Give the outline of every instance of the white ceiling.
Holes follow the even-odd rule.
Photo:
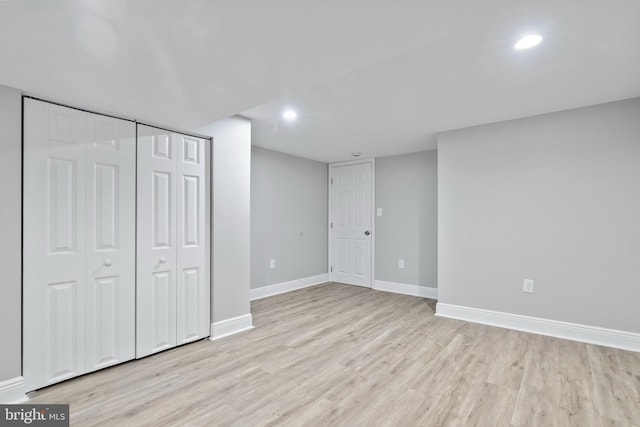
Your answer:
[[[315,1],[293,0],[75,0],[0,0],[0,84],[21,88],[32,94],[95,110],[122,115],[177,128],[192,129],[238,112],[254,119],[253,140],[256,145],[327,162],[350,159],[350,152],[361,151],[363,157],[382,156],[435,148],[435,134],[439,131],[621,99],[640,96],[640,0],[417,0],[411,1],[331,0]],[[546,40],[533,50],[516,52],[511,47],[520,36],[530,31],[539,32]],[[285,106],[296,107],[300,118],[294,123],[284,123],[280,117]]]

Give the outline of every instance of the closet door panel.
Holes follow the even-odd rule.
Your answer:
[[[170,133],[162,130],[138,124],[137,233],[137,336],[136,357],[142,357],[176,345],[176,174],[176,149]]]
[[[173,134],[174,141],[177,151],[177,174],[178,178],[177,193],[177,320],[177,343],[182,344],[209,336],[209,299],[210,291],[208,250],[209,246],[208,219],[208,181],[206,159],[206,140],[179,134]]]
[[[87,188],[86,222],[87,226],[87,271],[87,370],[94,370],[135,358],[135,203],[136,131],[134,123],[93,114],[87,114],[86,178]]]
[[[84,146],[85,118],[84,113],[68,108],[29,99],[24,100],[24,238],[23,255],[24,327],[23,331],[25,384],[28,391],[61,381],[85,372],[85,313],[84,306],[86,281],[85,274],[85,213]]]

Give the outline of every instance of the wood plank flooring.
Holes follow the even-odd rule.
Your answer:
[[[338,425],[345,426],[640,426],[640,354],[437,317],[433,300],[381,292],[347,285],[326,284],[252,302],[254,330],[212,342],[202,341],[62,383],[34,393],[32,403],[70,403],[72,425],[165,426],[262,426],[267,425],[310,426]]]

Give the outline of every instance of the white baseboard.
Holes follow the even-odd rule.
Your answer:
[[[324,283],[329,282],[328,273],[318,275],[299,279],[267,286],[253,289],[250,290],[250,297],[251,301],[260,299],[296,290]]]
[[[10,404],[23,403],[29,400],[25,393],[24,380],[22,376],[0,382],[0,404]]]
[[[402,294],[427,298],[432,299],[437,299],[437,288],[391,282],[376,280],[374,282],[373,289],[383,291]]]
[[[248,314],[232,318],[231,318],[216,322],[211,324],[211,333],[210,340],[216,340],[225,337],[248,330],[253,329],[252,318],[252,314]]]
[[[444,317],[462,320],[510,329],[550,336],[626,350],[640,352],[640,334],[635,333],[546,319],[494,311],[469,307],[438,303],[436,307],[436,315]]]

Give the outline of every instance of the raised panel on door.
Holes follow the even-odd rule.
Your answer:
[[[151,314],[153,320],[150,324],[150,328],[146,332],[152,340],[152,352],[160,351],[175,346],[176,342],[175,337],[175,317],[166,314],[175,311],[175,299],[173,296],[175,287],[174,271],[170,270],[163,270],[152,272],[152,282],[150,292]]]
[[[82,372],[78,367],[82,365],[82,360],[78,359],[83,355],[79,350],[80,333],[78,325],[78,302],[79,284],[75,281],[48,284],[48,291],[45,297],[47,302],[46,321],[43,327],[48,329],[46,344],[46,354],[48,355],[46,379],[46,384],[54,383],[77,375]]]
[[[87,326],[87,370],[94,370],[135,358],[135,238],[136,132],[135,124],[128,121],[87,113],[86,176],[87,203],[86,210],[87,236],[86,240]]]
[[[209,336],[210,315],[209,310],[210,292],[209,269],[209,236],[208,205],[207,144],[205,140],[180,134],[173,134],[177,157],[177,265],[177,319],[177,343],[182,344]]]
[[[85,271],[85,182],[84,177],[85,157],[84,136],[86,123],[84,113],[68,108],[26,98],[24,104],[24,186],[23,291],[24,295],[23,354],[25,387],[29,391],[52,384],[85,372],[85,311],[84,306],[86,282]]]
[[[332,182],[330,191],[331,203],[331,221],[334,227],[330,230],[331,274],[332,280],[343,283],[370,287],[372,280],[372,262],[371,258],[372,246],[372,163],[363,163],[340,166],[332,166]]]
[[[349,239],[345,238],[336,238],[336,244],[334,268],[334,273],[339,274],[343,274],[347,275],[350,274],[350,252],[349,247],[350,243]]]
[[[89,309],[87,313],[88,320],[87,325],[88,330],[87,349],[87,370],[93,370],[112,365],[122,361],[120,340],[121,310],[119,302],[119,292],[122,287],[119,276],[101,276],[93,279],[89,284],[87,292],[92,298],[88,305]]]
[[[177,255],[176,230],[176,212],[177,196],[176,189],[177,173],[176,148],[170,132],[138,124],[137,219],[137,282],[136,305],[137,309],[136,328],[136,357],[142,357],[176,345],[176,259]]]

